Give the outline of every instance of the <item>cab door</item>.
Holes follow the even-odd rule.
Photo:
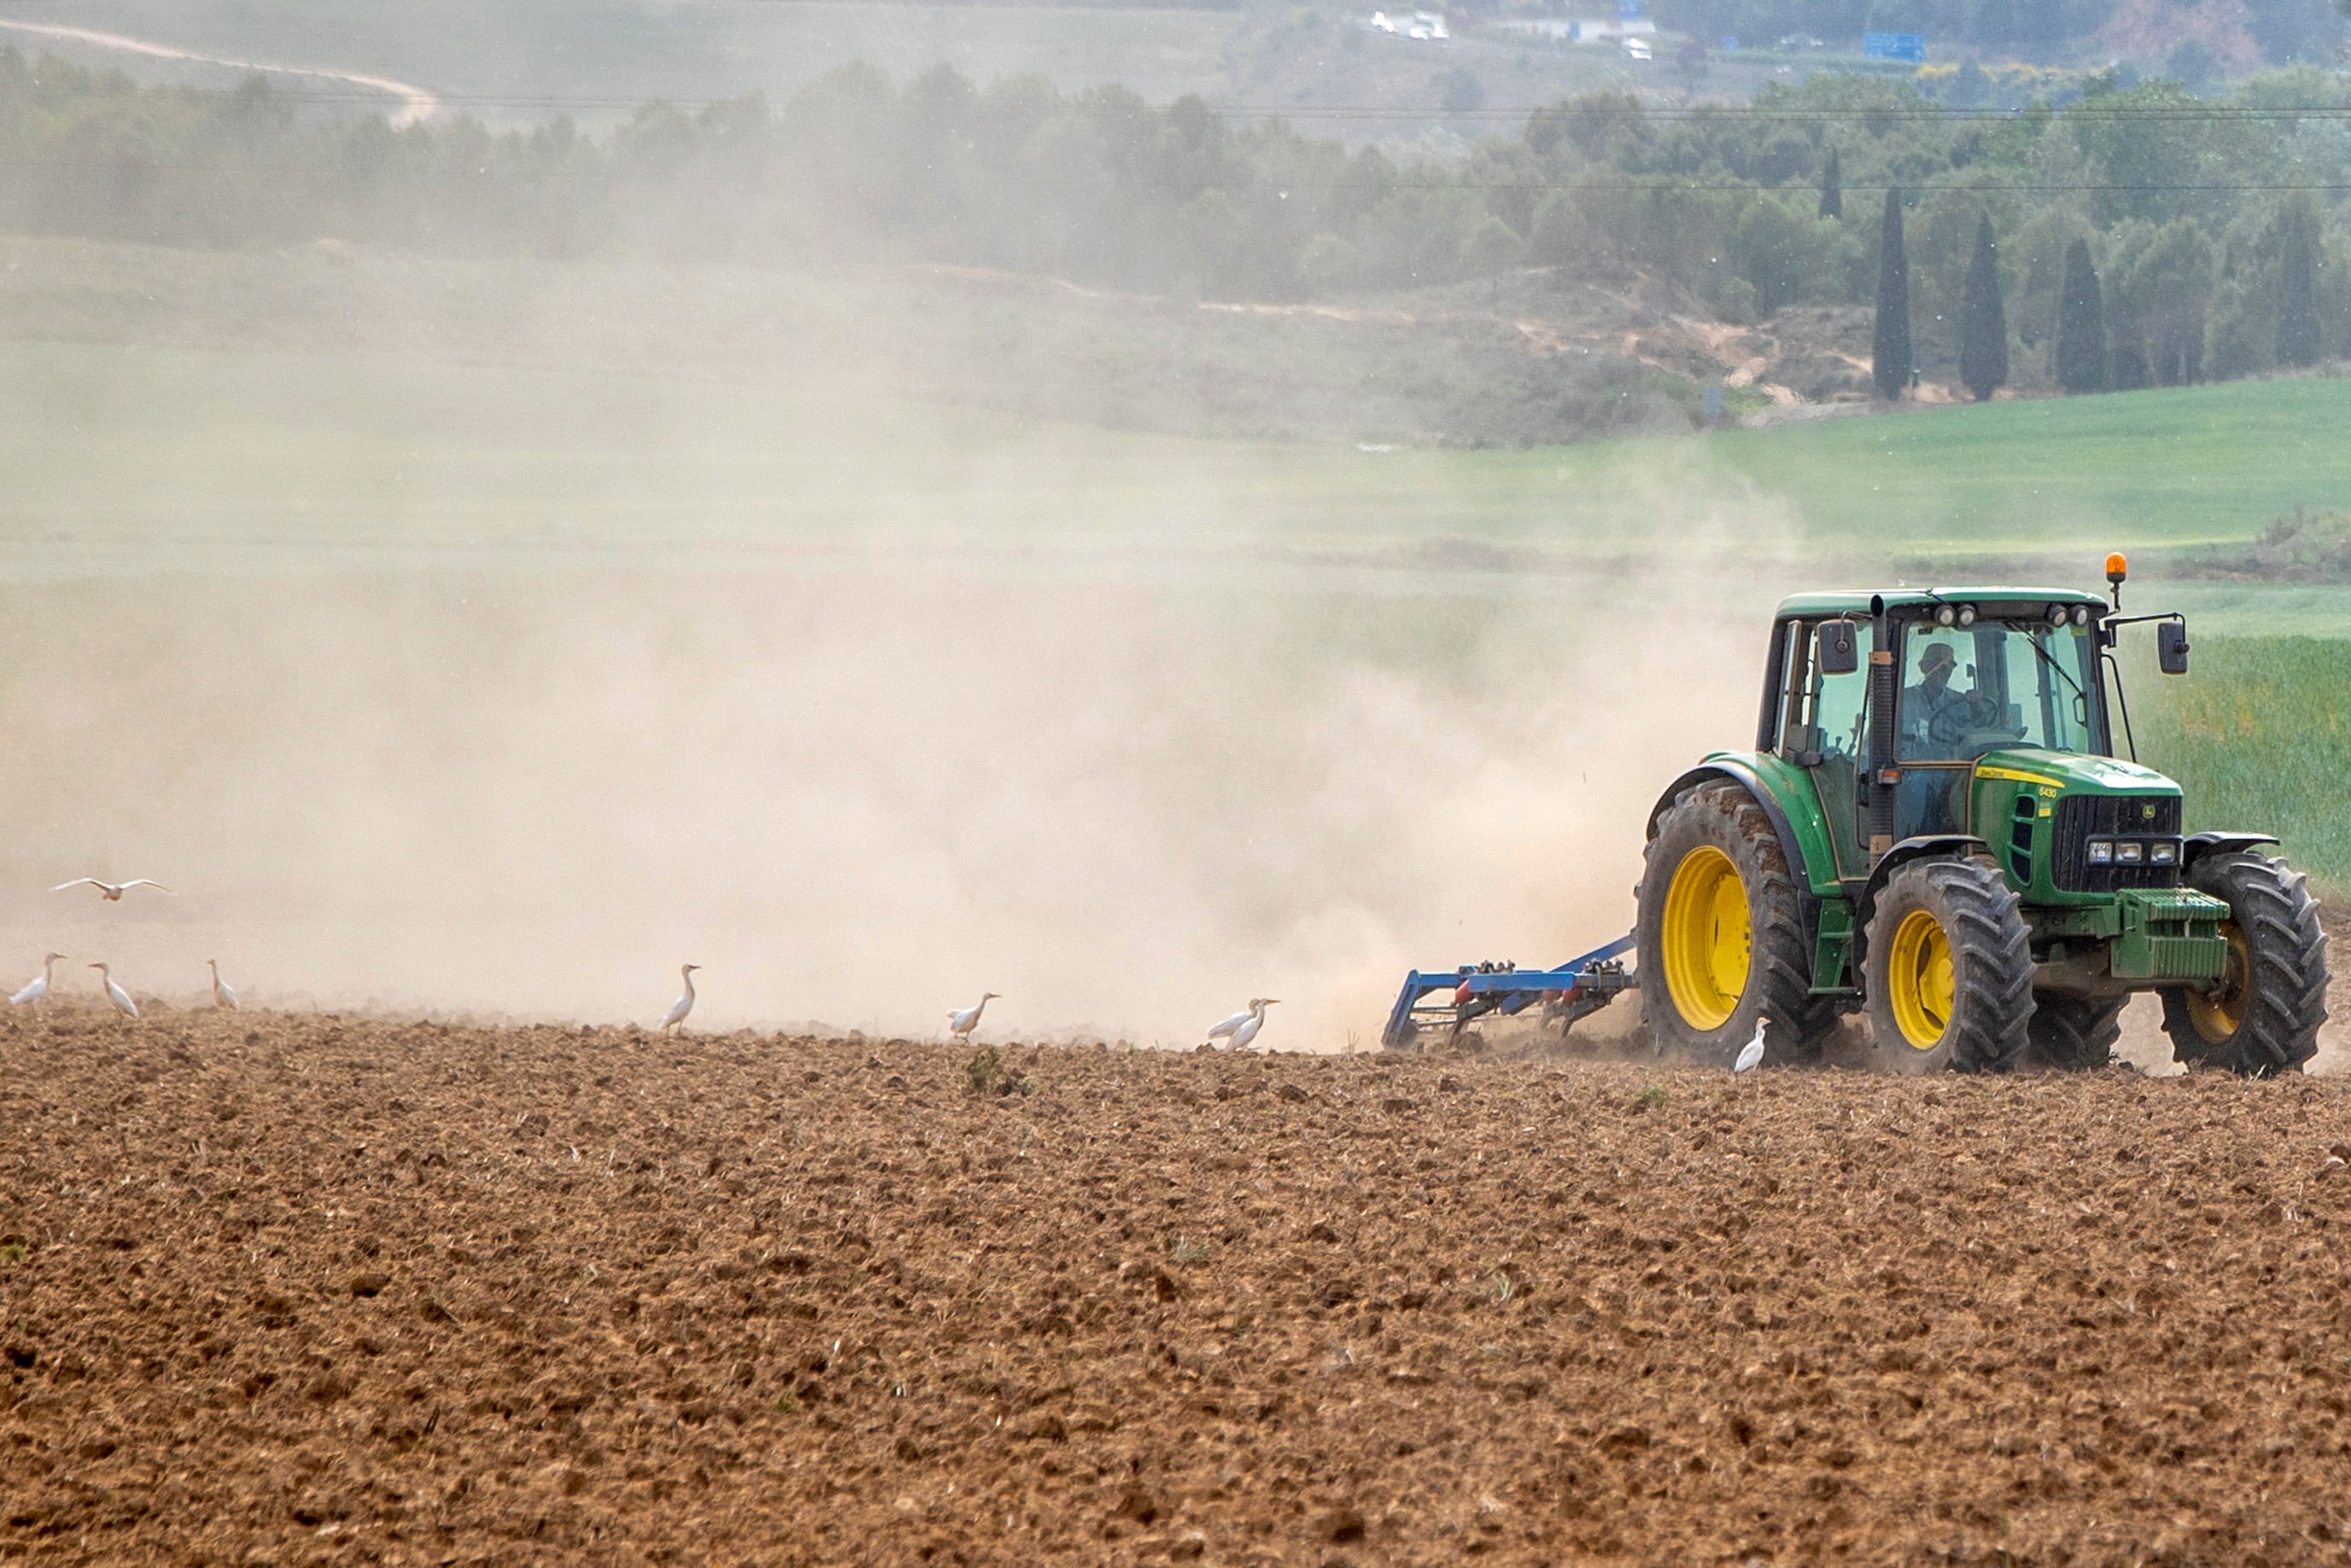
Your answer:
[[[1869,869],[1866,842],[1859,810],[1859,781],[1865,765],[1867,674],[1875,628],[1867,620],[1854,623],[1859,643],[1858,668],[1847,674],[1823,674],[1819,656],[1819,622],[1803,624],[1803,684],[1787,727],[1786,754],[1810,773],[1829,827],[1840,879],[1865,878]]]

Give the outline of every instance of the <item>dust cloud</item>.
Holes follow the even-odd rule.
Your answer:
[[[1037,558],[1021,564],[872,551],[747,570],[163,576],[12,585],[2,593],[0,718],[14,739],[0,771],[14,813],[0,894],[0,954],[29,974],[48,945],[73,955],[60,985],[86,991],[100,956],[139,994],[193,1003],[213,956],[254,1004],[650,1023],[674,995],[680,961],[703,963],[699,1028],[796,1024],[935,1034],[945,1009],[994,988],[988,1032],[1022,1039],[1091,1035],[1181,1044],[1254,994],[1281,997],[1265,1043],[1290,1049],[1370,1048],[1404,969],[1492,957],[1554,963],[1628,928],[1647,803],[1704,749],[1749,743],[1771,585],[1634,570],[1595,583],[1463,571],[1272,570],[1242,557],[1176,581]],[[109,904],[48,885],[78,875],[159,877],[178,893]]]

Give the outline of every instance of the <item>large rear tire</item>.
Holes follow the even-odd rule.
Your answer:
[[[1717,778],[1690,786],[1661,814],[1646,852],[1635,936],[1644,1012],[1658,1053],[1727,1065],[1753,1035],[1758,1017],[1768,1016],[1767,1061],[1811,1061],[1835,1020],[1833,1000],[1810,995],[1811,957],[1799,893],[1771,819],[1742,785]]]
[[[2028,1041],[2022,1065],[2053,1071],[2081,1071],[2103,1069],[2111,1063],[2113,1048],[2121,1036],[2120,1018],[2128,998],[2095,1001],[2071,996],[2045,995],[2038,997],[2028,1028]]]
[[[2003,1071],[2012,1066],[2026,1046],[2034,1003],[2029,936],[2016,895],[1989,862],[1969,859],[1915,862],[1896,869],[1879,895],[1868,925],[1865,963],[1873,1052],[1879,1067],[1904,1073]]]
[[[2249,851],[2205,856],[2189,867],[2186,885],[2228,903],[2231,915],[2221,926],[2229,946],[2228,967],[2220,981],[2208,991],[2172,989],[2163,992],[2164,1029],[2172,1038],[2175,1059],[2191,1065],[2219,1066],[2252,1078],[2300,1071],[2316,1051],[2318,1029],[2326,1020],[2327,940],[2303,876],[2281,859]]]

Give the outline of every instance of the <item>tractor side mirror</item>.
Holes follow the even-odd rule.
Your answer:
[[[2189,643],[2184,622],[2163,622],[2157,625],[2157,647],[2159,668],[2164,674],[2177,675],[2188,674]]]
[[[1853,674],[1859,667],[1856,625],[1851,621],[1828,621],[1821,623],[1818,630],[1820,670],[1824,675]]]

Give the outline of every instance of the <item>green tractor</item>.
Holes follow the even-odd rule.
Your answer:
[[[2078,591],[1992,588],[1803,594],[1784,601],[1772,621],[1755,749],[1711,754],[1667,789],[1651,814],[1635,940],[1645,1011],[1661,1051],[1728,1061],[1768,1016],[1767,1051],[1783,1061],[1815,1058],[1842,1014],[1865,1010],[1875,1060],[1897,1071],[2089,1069],[2107,1062],[2130,994],[2157,991],[2177,1059],[2256,1076],[2299,1070],[2314,1054],[2328,981],[2325,936],[2304,877],[2270,852],[2275,838],[2260,832],[2182,832],[2182,789],[2168,777],[2114,754],[2115,719],[2129,741],[2128,711],[2112,651],[2123,625],[2153,621],[2161,671],[2184,674],[2189,650],[2180,616],[2119,614],[2124,561],[2108,559],[2114,603]]]

